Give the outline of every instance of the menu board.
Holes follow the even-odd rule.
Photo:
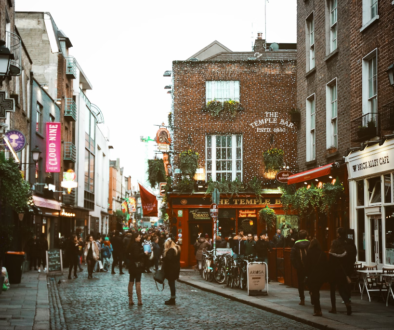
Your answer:
[[[62,250],[60,249],[51,249],[47,251],[46,252],[46,256],[48,273],[55,272],[62,272],[63,270]]]

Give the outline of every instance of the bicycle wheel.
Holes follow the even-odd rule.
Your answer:
[[[242,290],[246,290],[246,283],[247,285],[246,281],[247,283],[246,279],[247,281],[246,276],[246,272],[242,271],[240,275],[240,287]]]

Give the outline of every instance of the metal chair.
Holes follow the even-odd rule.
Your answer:
[[[355,289],[356,285],[358,285],[360,293],[362,292],[362,289],[363,279],[358,272],[358,270],[363,270],[364,268],[365,267],[361,264],[363,263],[355,263],[354,266],[354,270],[351,276],[350,277],[352,282],[352,286],[353,290]]]
[[[384,298],[382,290],[384,290],[383,286],[384,286],[382,281],[381,278],[381,274],[371,273],[369,274],[368,274],[364,277],[364,281],[369,299],[369,301],[371,301],[370,292],[375,291],[381,292],[380,293],[382,298],[384,301]],[[374,271],[374,270],[378,270],[378,268],[376,264],[373,264],[369,265],[365,265],[365,270]]]
[[[383,267],[382,270],[383,274],[382,275],[382,282],[384,287],[387,291],[386,303],[386,307],[388,307],[388,303],[390,295],[390,293],[394,300],[394,294],[393,290],[394,284],[394,277],[392,276],[385,276],[385,274],[387,274],[394,275],[394,267],[387,268]]]

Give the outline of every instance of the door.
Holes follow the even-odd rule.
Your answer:
[[[382,257],[382,221],[380,216],[375,216],[377,217],[371,217],[370,219],[371,239],[370,241],[371,245],[370,254],[371,252],[370,258],[371,262],[378,264],[380,264],[383,262]]]

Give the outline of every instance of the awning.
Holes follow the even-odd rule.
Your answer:
[[[302,172],[292,175],[288,178],[288,185],[297,183],[321,177],[327,175],[331,174],[331,170],[334,163],[331,163],[326,165],[306,171]]]
[[[38,207],[42,207],[55,210],[60,210],[61,208],[61,203],[58,202],[54,200],[47,199],[37,196],[33,196],[33,200],[35,205]]]

